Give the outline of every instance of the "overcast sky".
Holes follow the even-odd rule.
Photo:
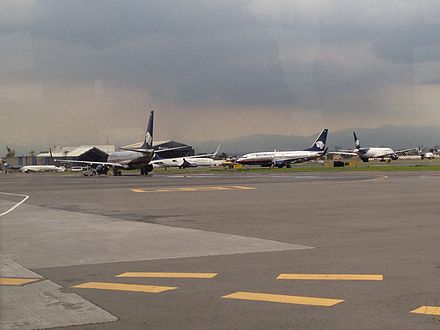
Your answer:
[[[0,143],[18,146],[90,143],[97,144],[139,141],[143,135],[148,109],[156,109],[155,138],[186,140],[222,139],[257,133],[308,135],[327,127],[333,130],[352,127],[377,127],[385,124],[406,125],[440,125],[440,0],[375,0],[363,1],[341,0],[229,1],[153,1],[77,0],[65,1],[1,0],[0,8]]]

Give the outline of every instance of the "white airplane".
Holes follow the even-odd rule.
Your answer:
[[[328,129],[324,129],[312,145],[308,149],[297,151],[283,151],[261,152],[245,154],[235,162],[244,165],[259,165],[263,167],[275,166],[281,168],[285,166],[289,168],[292,163],[298,163],[305,162],[316,159],[326,154],[327,150],[326,143],[328,133]]]
[[[125,169],[129,170],[134,169],[140,169],[141,175],[146,175],[154,169],[151,161],[154,155],[163,152],[183,148],[181,147],[157,150],[153,150],[153,131],[154,111],[151,111],[150,114],[145,137],[142,146],[138,148],[131,148],[123,147],[124,151],[117,151],[109,155],[106,162],[86,161],[81,161],[61,159],[54,159],[54,161],[65,163],[70,163],[89,166],[88,170],[84,172],[84,175],[89,176],[104,174],[108,174],[111,167],[114,175],[121,175],[121,169]]]
[[[192,167],[207,166],[211,167],[215,166],[219,166],[219,161],[214,159],[220,149],[221,143],[220,143],[217,148],[215,152],[210,154],[203,154],[199,155],[182,157],[172,158],[164,158],[156,157],[149,163],[156,167],[164,168],[171,167],[176,167],[183,168]]]
[[[332,152],[330,153],[334,154],[351,155],[358,156],[364,162],[368,162],[370,158],[379,158],[383,160],[384,158],[388,158],[392,160],[396,160],[399,158],[399,154],[410,151],[416,150],[416,148],[400,150],[395,151],[388,147],[361,147],[358,139],[355,132],[353,132],[354,139],[355,143],[355,149],[351,150],[343,150]]]
[[[2,166],[5,172],[12,171],[18,171],[23,173],[40,172],[63,172],[67,170],[64,166],[46,165],[36,165],[16,166],[12,166],[2,160]]]
[[[425,152],[423,151],[423,147],[418,147],[420,148],[417,148],[421,159],[423,160],[424,159],[434,159],[435,157],[434,153],[430,151]]]
[[[20,168],[19,171],[24,173],[37,172],[65,172],[66,170],[67,169],[63,166],[47,165],[28,165]]]

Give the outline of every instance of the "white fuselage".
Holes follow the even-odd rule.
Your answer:
[[[207,158],[190,156],[188,157],[183,157],[164,159],[160,159],[151,161],[151,164],[155,167],[183,167],[186,161],[189,165],[190,166],[194,167],[205,166],[217,166],[218,164],[219,163],[211,158]]]
[[[379,158],[388,157],[393,155],[397,156],[393,150],[393,149],[385,147],[372,147],[370,148],[366,148],[354,149],[353,152],[357,154],[361,158]]]
[[[112,153],[108,156],[107,162],[112,163],[118,163],[122,165],[126,169],[138,169],[143,167],[149,164],[153,156],[153,152],[149,153],[144,153],[133,151],[118,151],[116,152]]]
[[[46,165],[27,165],[29,166],[24,166],[19,169],[19,171],[24,173],[33,172],[62,172],[66,171],[66,168],[64,166]]]
[[[320,157],[323,153],[320,151],[275,151],[273,152],[262,152],[252,153],[246,154],[239,158],[236,162],[244,165],[263,165],[269,166],[280,160],[288,159],[288,162],[292,162],[304,160],[304,159],[308,160]]]

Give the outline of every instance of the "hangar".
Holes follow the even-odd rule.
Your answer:
[[[81,145],[74,147],[55,147],[52,150],[53,157],[58,159],[79,160],[95,161],[100,162],[105,162],[107,159],[109,154],[115,151],[115,145]],[[39,165],[47,165],[52,164],[49,151],[39,153],[36,157],[36,163]]]

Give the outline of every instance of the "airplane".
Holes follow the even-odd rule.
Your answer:
[[[399,154],[410,151],[416,150],[416,148],[399,150],[395,151],[388,147],[361,147],[360,142],[355,132],[353,132],[354,139],[355,145],[355,149],[351,150],[343,150],[332,152],[330,153],[333,154],[351,155],[358,156],[364,162],[368,162],[370,158],[379,158],[384,160],[385,156],[391,160],[396,160],[399,158]]]
[[[210,154],[203,154],[199,155],[182,157],[172,158],[161,158],[157,155],[150,163],[154,167],[158,167],[162,168],[173,167],[185,168],[190,167],[209,166],[211,167],[219,165],[219,161],[213,159],[217,154],[220,148],[221,144],[220,142],[215,152]]]
[[[63,166],[47,165],[28,165],[20,168],[19,171],[23,173],[38,172],[65,172],[66,170],[67,169]]]
[[[431,150],[433,150],[432,148],[430,151],[423,152],[423,147],[418,147],[417,150],[419,154],[421,159],[431,159],[435,158],[435,156],[433,152]]]
[[[138,148],[122,147],[123,151],[117,151],[110,154],[106,162],[69,160],[63,159],[53,159],[51,150],[50,149],[51,158],[57,162],[64,163],[83,164],[90,168],[86,171],[82,173],[86,176],[91,176],[104,174],[106,176],[111,168],[115,176],[120,176],[122,169],[130,170],[135,169],[140,169],[141,175],[146,175],[153,170],[153,165],[150,163],[155,154],[163,152],[183,148],[181,147],[157,150],[153,150],[153,131],[154,111],[151,111],[143,144]]]
[[[5,172],[11,171],[16,172],[28,173],[33,172],[63,172],[67,170],[64,166],[46,165],[35,165],[17,166],[13,166],[2,160],[1,163],[2,167]]]
[[[324,129],[312,145],[308,148],[304,150],[294,151],[283,151],[263,152],[259,152],[246,154],[236,160],[236,163],[244,165],[259,165],[263,167],[275,166],[282,169],[285,166],[289,168],[292,163],[301,163],[316,159],[326,154],[328,148],[326,148],[326,142],[328,133],[328,129]]]

